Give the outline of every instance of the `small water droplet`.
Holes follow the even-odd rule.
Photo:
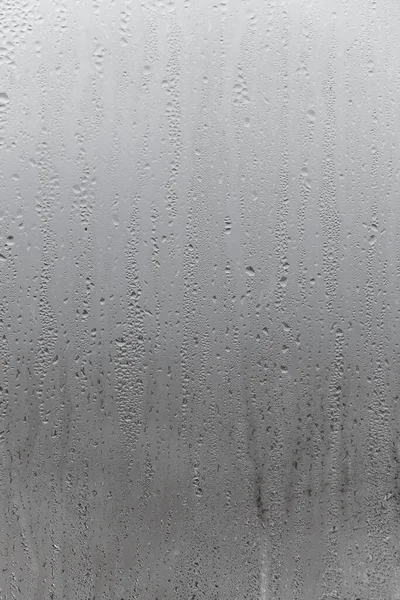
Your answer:
[[[229,217],[226,217],[225,222],[225,232],[226,234],[230,234],[231,233],[232,225],[231,221]]]
[[[311,122],[315,122],[316,118],[316,114],[314,109],[310,108],[307,112],[307,116],[308,118]]]
[[[9,101],[9,96],[4,92],[0,92],[0,109],[4,108],[8,105]]]
[[[246,274],[251,277],[254,277],[255,273],[255,271],[253,267],[252,266],[248,266],[247,268],[246,266]]]

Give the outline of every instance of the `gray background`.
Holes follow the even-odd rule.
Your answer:
[[[0,7],[0,288],[0,600],[245,600],[399,600],[400,594],[399,290],[400,286],[399,192],[400,4],[394,0],[142,0],[2,0]]]

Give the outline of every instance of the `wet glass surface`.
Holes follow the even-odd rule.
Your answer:
[[[326,600],[400,600],[399,286],[400,282],[399,191],[400,6],[396,1],[195,0],[2,0],[0,16],[0,600]]]

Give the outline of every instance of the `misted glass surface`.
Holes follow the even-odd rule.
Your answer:
[[[399,400],[400,282],[399,109],[400,87],[400,4],[394,0],[2,0],[0,8],[0,359],[0,600],[400,600],[400,430]]]

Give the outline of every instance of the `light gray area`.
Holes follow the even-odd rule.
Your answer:
[[[0,600],[400,600],[400,426],[399,403],[400,278],[399,113],[400,83],[400,4],[394,0],[0,0],[0,12]]]

